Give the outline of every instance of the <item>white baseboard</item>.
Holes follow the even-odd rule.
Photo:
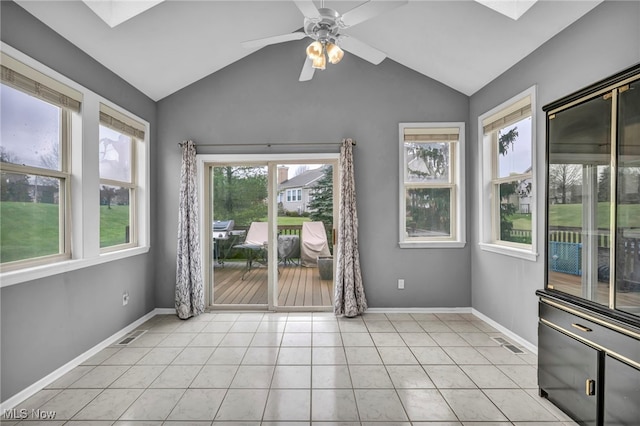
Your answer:
[[[164,314],[175,314],[175,309],[159,309],[157,308],[137,320],[96,345],[54,371],[8,399],[5,401],[0,402],[0,413],[5,410],[13,408],[58,379],[96,354],[105,348],[111,345],[120,339],[140,325],[157,315]]]
[[[500,324],[478,311],[472,308],[472,314],[481,319],[517,343],[521,345],[532,353],[538,355],[538,350],[537,346],[526,340]]]
[[[153,311],[155,315],[168,315],[166,314],[174,315],[177,313],[176,312],[175,308],[155,308],[155,310]]]
[[[472,308],[470,307],[439,308],[421,308],[415,307],[413,308],[368,308],[365,313],[432,313],[472,313]]]

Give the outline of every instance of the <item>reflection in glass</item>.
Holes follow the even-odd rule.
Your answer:
[[[449,237],[451,234],[450,214],[451,202],[451,188],[411,188],[406,190],[406,227],[405,231],[408,237]]]
[[[110,179],[125,182],[131,182],[131,164],[132,138],[107,127],[99,125],[99,164],[100,178],[105,179]]]
[[[611,121],[611,99],[597,97],[556,113],[548,122],[549,144],[548,195],[548,284],[551,288],[608,306],[609,298],[608,286],[610,273],[609,248],[611,240],[610,236],[609,213],[611,199],[610,191]]]
[[[25,174],[1,172],[0,191],[1,195],[0,210],[0,231],[1,235],[0,254],[0,261],[3,263],[44,256],[57,254],[61,252],[60,207],[59,200],[61,183],[59,179]]]
[[[500,201],[500,240],[505,241],[524,244],[531,244],[532,239],[531,234],[531,213],[530,209],[531,199],[530,200],[532,184],[531,179],[527,179],[497,184]]]
[[[630,89],[619,94],[618,161],[617,188],[618,192],[616,266],[616,308],[622,310],[640,315],[640,81],[630,85]]]
[[[8,163],[37,167],[61,171],[60,149],[61,121],[61,109],[53,105],[0,83],[0,108],[2,112],[0,116],[0,161]]]
[[[100,187],[100,246],[101,248],[124,244],[130,242],[130,222],[131,218],[130,203],[130,189],[125,187],[121,187],[102,185]]]
[[[507,177],[516,174],[530,173],[532,166],[532,156],[531,117],[528,117],[510,126],[500,129],[498,133],[498,140],[505,142],[498,144],[498,177]]]
[[[405,175],[406,182],[449,182],[450,164],[450,144],[443,142],[437,142],[435,143],[405,143],[406,166]]]

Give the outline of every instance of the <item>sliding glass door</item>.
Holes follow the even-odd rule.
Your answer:
[[[334,188],[336,169],[332,163],[314,163],[300,164],[282,163],[277,165],[277,213],[278,281],[277,306],[294,310],[304,310],[332,306],[334,277],[333,244],[335,232],[337,207]]]
[[[211,254],[212,288],[215,304],[224,305],[258,305],[267,306],[268,302],[268,171],[267,165],[243,164],[222,164],[210,166],[210,191],[212,237]]]
[[[203,189],[203,243],[205,280],[208,284],[208,303],[215,309],[329,310],[331,310],[334,285],[333,257],[337,214],[337,154],[317,154],[301,156],[264,156],[260,159],[244,156],[200,156]]]

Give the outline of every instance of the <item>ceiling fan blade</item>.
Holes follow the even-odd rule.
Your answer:
[[[367,61],[377,65],[385,59],[387,55],[383,52],[361,41],[350,36],[342,36],[339,41],[339,46],[343,49]]]
[[[294,2],[299,9],[306,18],[310,18],[312,19],[321,17],[317,8],[311,0],[294,0]]]
[[[300,82],[312,80],[315,70],[312,66],[312,60],[311,60],[307,57],[305,60],[299,79]]]
[[[246,48],[256,48],[279,43],[295,40],[299,40],[307,36],[304,32],[296,32],[275,36],[269,37],[253,40],[242,42],[241,45]]]
[[[409,0],[388,1],[390,0],[382,1],[371,0],[343,14],[341,18],[341,21],[345,28],[356,25],[372,18],[380,14],[391,10],[401,6],[407,4]]]

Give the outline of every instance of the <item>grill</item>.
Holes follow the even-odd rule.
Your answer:
[[[213,237],[215,241],[220,239],[224,240],[228,239],[234,227],[234,220],[227,220],[225,221],[215,221],[213,224]]]

